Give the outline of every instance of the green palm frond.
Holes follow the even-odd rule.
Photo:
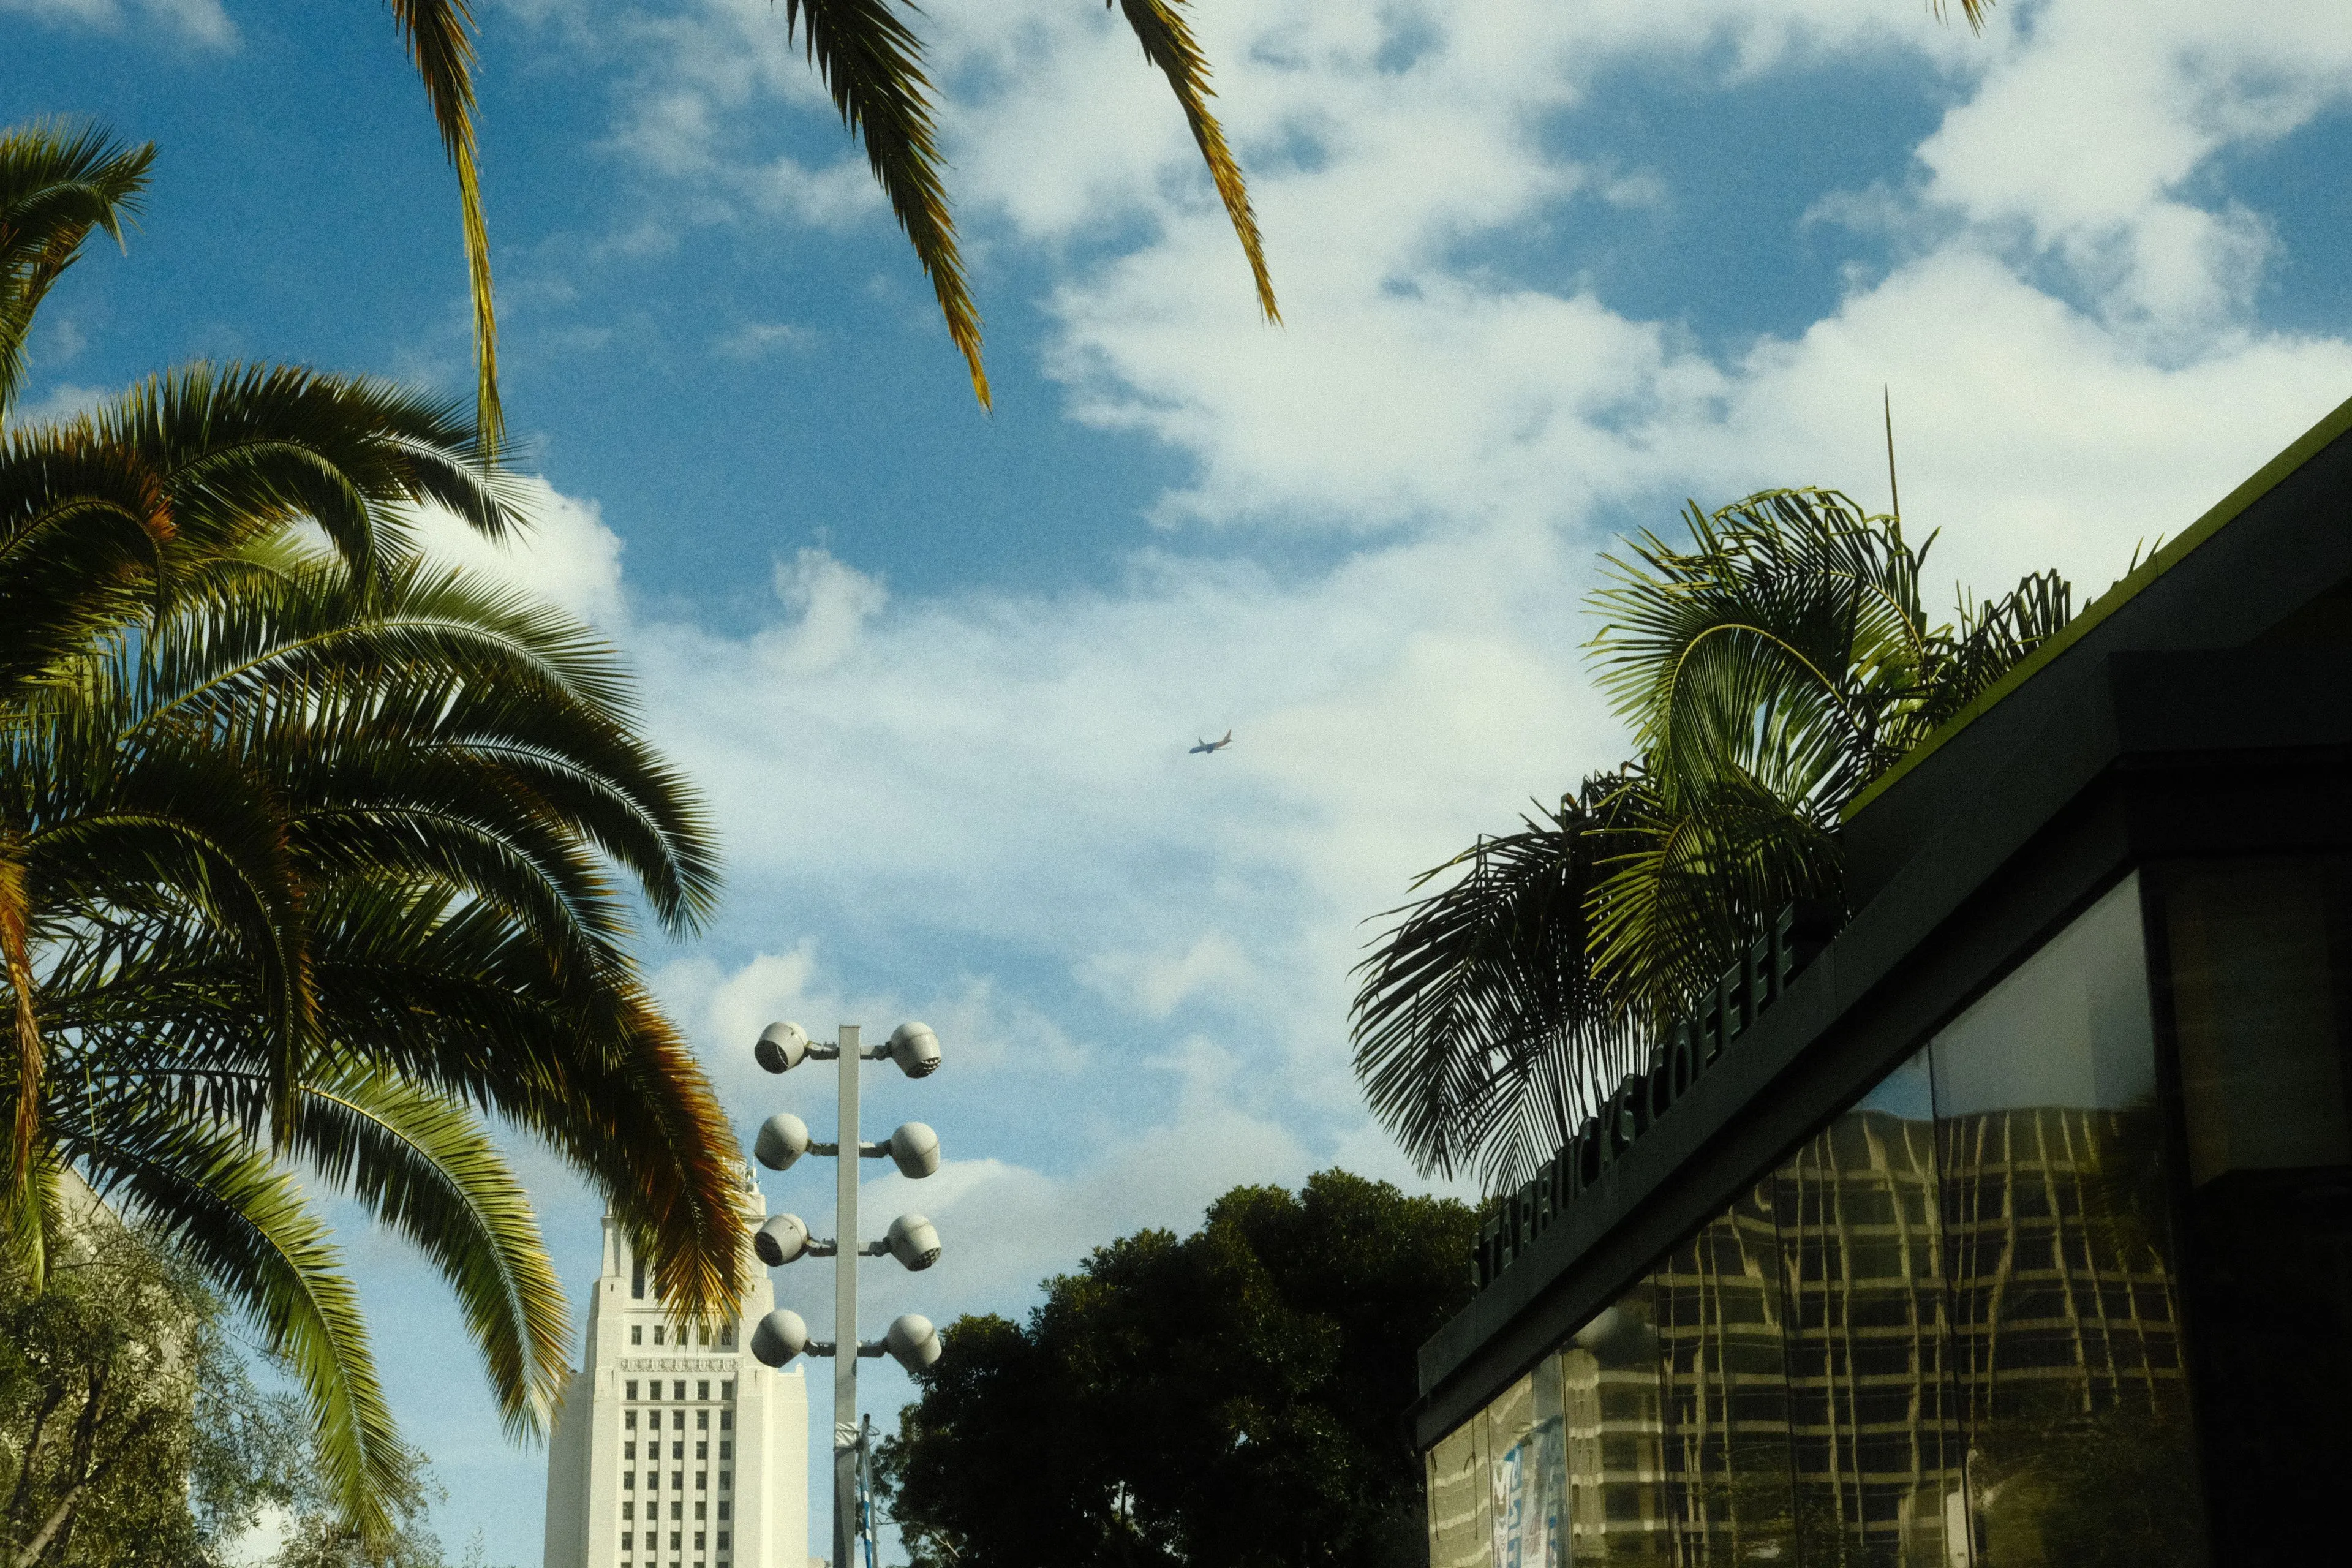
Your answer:
[[[130,149],[96,126],[74,130],[58,121],[37,121],[0,132],[0,425],[5,425],[23,384],[25,344],[39,305],[58,279],[74,261],[90,232],[99,229],[121,245],[123,220],[136,217],[155,152],[152,143]]]
[[[967,281],[941,174],[929,83],[923,68],[921,42],[898,15],[890,0],[783,0],[788,37],[797,37],[829,92],[845,127],[865,144],[869,166],[933,288],[951,339],[967,362],[976,397],[984,409],[992,401],[982,357],[981,321]]]
[[[1279,324],[1280,315],[1254,210],[1241,170],[1207,101],[1213,95],[1207,59],[1195,42],[1181,12],[1182,0],[1116,0],[1150,62],[1164,74],[1176,96],[1250,267],[1262,314],[1268,322]]]
[[[474,121],[477,101],[473,80],[475,20],[466,0],[389,0],[393,16],[427,94],[442,145],[459,183],[465,253],[467,264],[477,366],[477,423],[488,455],[494,460],[503,438],[503,418],[497,382],[496,325],[487,229],[479,187],[478,151]]]
[[[1623,850],[1622,824],[1641,809],[1643,780],[1603,773],[1516,834],[1490,839],[1418,879],[1416,887],[1459,873],[1448,886],[1411,906],[1357,972],[1361,981],[1352,1011],[1356,1069],[1374,1112],[1422,1169],[1453,1175],[1475,1169],[1494,1186],[1522,1181],[1636,1060],[1639,1040],[1591,965],[1587,910],[1601,868]]]
[[[325,1225],[304,1202],[294,1177],[230,1129],[161,1115],[119,1100],[93,1135],[75,1132],[70,1116],[60,1120],[60,1146],[110,1203],[149,1223],[198,1266],[224,1296],[259,1326],[267,1348],[288,1365],[305,1391],[327,1489],[362,1533],[379,1539],[391,1526],[385,1500],[405,1494],[414,1478],[415,1458],[401,1441],[380,1385],[359,1304]]]
[[[568,1374],[569,1319],[562,1287],[545,1248],[526,1191],[463,1102],[420,1089],[362,1065],[343,1062],[304,1084],[299,1141],[300,1151],[336,1189],[357,1196],[374,1217],[408,1237],[439,1268],[456,1293],[510,1433],[544,1437]]]

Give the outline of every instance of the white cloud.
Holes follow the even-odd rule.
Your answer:
[[[436,558],[474,570],[545,597],[572,614],[612,629],[625,619],[620,558],[623,542],[604,521],[597,502],[562,495],[539,478],[512,478],[527,528],[504,542],[486,540],[453,514],[437,508],[426,509],[419,518],[420,544]]]
[[[235,46],[238,35],[218,0],[0,0],[0,11],[13,11],[52,25],[82,26],[110,33],[127,31],[136,20],[159,25],[190,43],[211,48],[226,48]]]

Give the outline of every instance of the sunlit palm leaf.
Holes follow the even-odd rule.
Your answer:
[[[440,139],[459,184],[465,249],[467,262],[477,363],[477,422],[488,451],[495,458],[503,439],[503,419],[497,382],[496,326],[487,232],[479,189],[477,141],[473,120],[478,102],[472,80],[474,17],[465,0],[390,0],[391,9],[430,101]]]
[[[136,216],[154,154],[152,143],[129,149],[95,126],[75,131],[57,122],[36,122],[0,132],[0,425],[5,423],[23,384],[25,343],[37,309],[49,288],[73,261],[90,231],[100,229],[121,244],[122,221]]]
[[[1279,323],[1279,311],[1256,220],[1242,171],[1226,144],[1223,131],[1207,104],[1213,94],[1207,60],[1194,41],[1181,10],[1183,0],[1116,0],[1150,63],[1165,74],[1181,107],[1251,269],[1261,311],[1267,321]]]
[[[801,37],[845,126],[863,140],[871,169],[931,284],[952,341],[966,360],[976,396],[984,408],[992,403],[982,362],[981,321],[968,285],[941,176],[929,81],[923,69],[921,42],[898,16],[889,0],[784,0],[788,37]]]

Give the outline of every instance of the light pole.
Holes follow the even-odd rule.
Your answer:
[[[940,1167],[940,1145],[933,1130],[919,1121],[903,1124],[883,1143],[864,1143],[859,1133],[860,1061],[892,1059],[908,1078],[926,1078],[937,1069],[941,1055],[935,1033],[920,1022],[902,1024],[881,1047],[861,1049],[859,1025],[840,1026],[835,1045],[813,1043],[799,1025],[780,1021],[763,1030],[755,1047],[755,1058],[767,1071],[784,1074],[806,1058],[838,1062],[838,1129],[836,1143],[813,1142],[801,1118],[784,1111],[763,1121],[755,1142],[754,1156],[771,1170],[786,1171],[805,1153],[837,1158],[835,1237],[817,1240],[798,1215],[784,1212],[768,1218],[754,1234],[754,1247],[764,1265],[780,1268],[805,1255],[835,1258],[835,1343],[812,1342],[801,1315],[782,1308],[767,1314],[752,1331],[751,1349],[761,1363],[780,1369],[801,1352],[835,1359],[833,1568],[855,1568],[866,1442],[856,1411],[857,1359],[888,1353],[910,1373],[931,1365],[940,1354],[940,1339],[930,1321],[911,1312],[893,1321],[883,1341],[862,1342],[857,1338],[857,1258],[892,1256],[911,1271],[929,1268],[941,1250],[935,1227],[921,1214],[902,1214],[891,1223],[884,1240],[858,1245],[858,1158],[888,1158],[911,1180],[929,1176]]]

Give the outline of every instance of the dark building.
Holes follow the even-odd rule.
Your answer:
[[[1691,1012],[1646,1078],[1634,1078],[1486,1227],[1475,1303],[1422,1350],[1416,1434],[1428,1459],[1432,1568],[1549,1568],[1583,1563],[1967,1568],[2306,1568],[2343,1552],[2341,1499],[2352,1482],[2352,437],[2348,403],[2132,574],[1857,803],[1843,829],[1850,914],[1790,913]]]

